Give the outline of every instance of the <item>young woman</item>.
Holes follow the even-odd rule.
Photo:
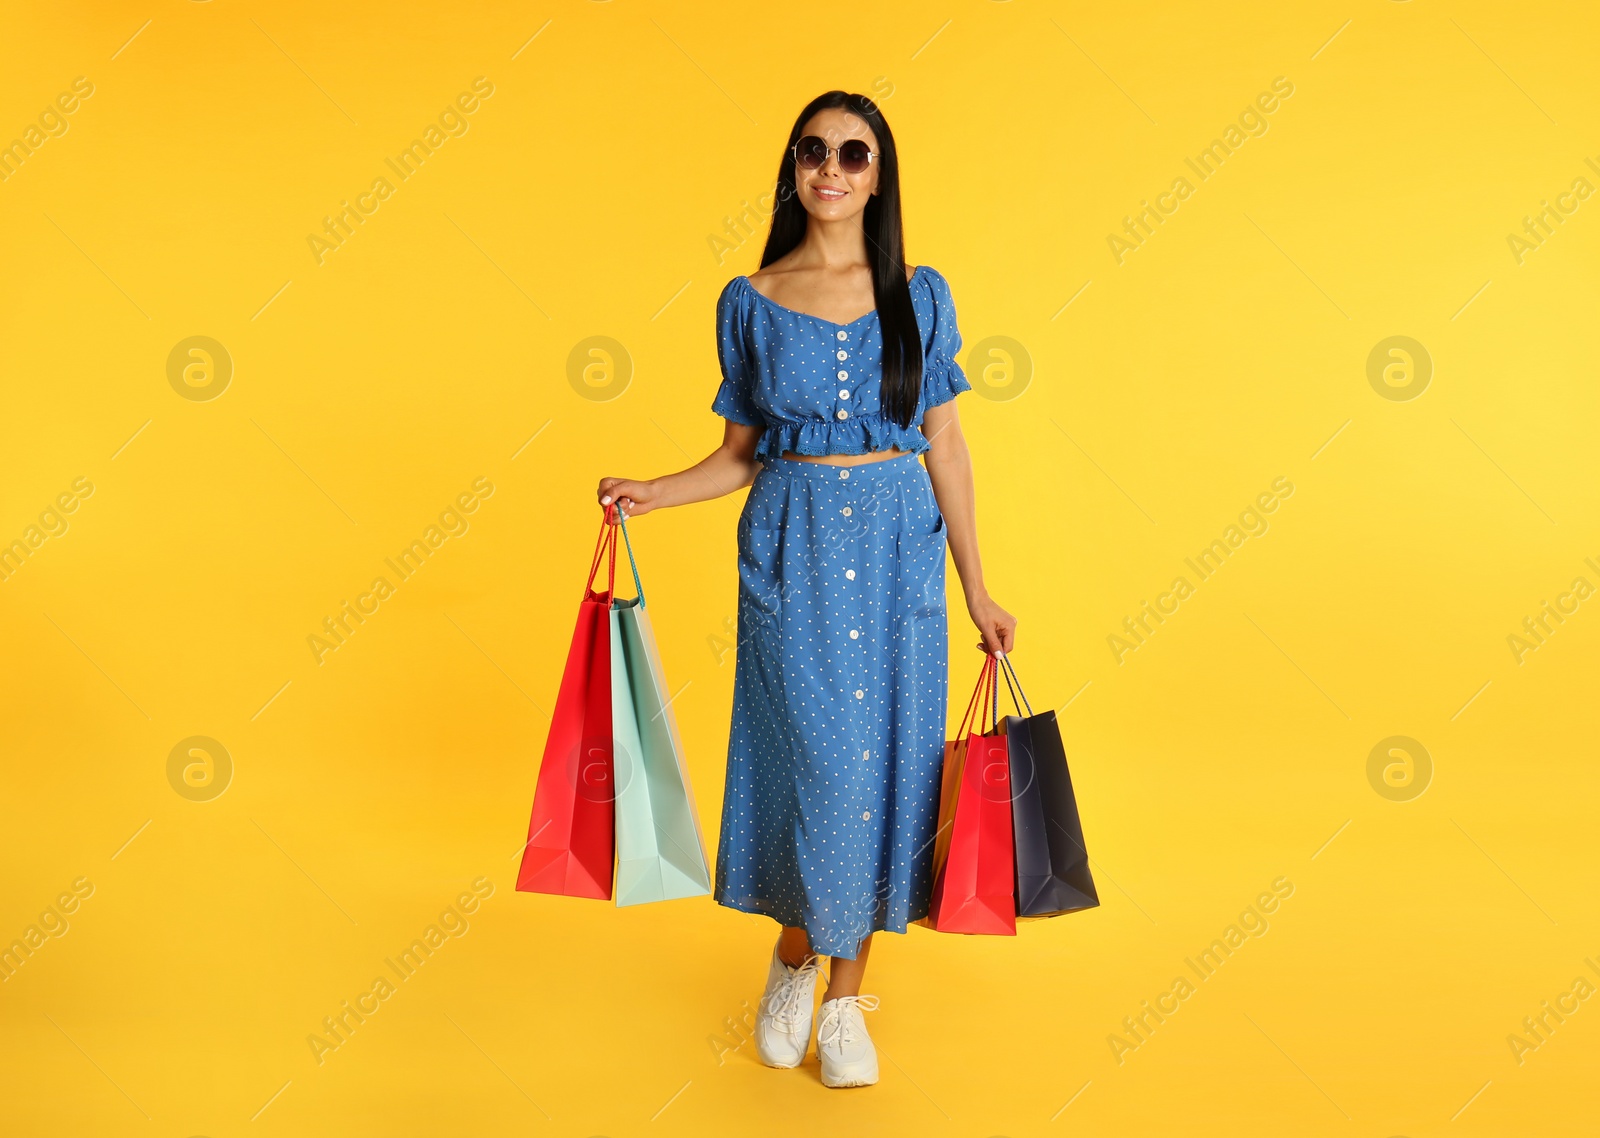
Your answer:
[[[796,1067],[808,1052],[819,953],[833,959],[816,1027],[823,1082],[830,1087],[876,1083],[877,1059],[862,1016],[878,999],[859,992],[873,932],[900,932],[929,912],[947,700],[945,550],[948,545],[985,652],[1011,651],[1016,622],[985,590],[976,535],[971,464],[952,399],[970,388],[956,359],[961,342],[948,283],[935,269],[905,266],[896,149],[887,122],[870,98],[835,90],[816,98],[798,115],[779,167],[776,205],[759,272],[727,283],[716,310],[722,381],[711,408],[726,420],[722,445],[690,469],[645,481],[604,477],[597,498],[636,518],[651,510],[714,498],[751,485],[738,525],[739,615],[732,724],[716,872],[715,901],[781,922],[757,1019],[757,1054],[769,1066]]]

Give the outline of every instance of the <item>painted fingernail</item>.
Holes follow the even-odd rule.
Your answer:
[[[610,496],[604,496],[601,500],[601,505],[609,505],[612,500]]]

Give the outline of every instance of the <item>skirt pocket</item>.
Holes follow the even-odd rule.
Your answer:
[[[751,638],[775,645],[782,612],[784,526],[787,501],[787,479],[777,474],[764,471],[758,473],[740,517],[737,530],[738,555],[740,639]]]
[[[946,609],[945,582],[947,531],[943,515],[936,513],[934,528],[927,532],[902,532],[897,539],[899,567],[901,611],[913,620],[944,615]]]

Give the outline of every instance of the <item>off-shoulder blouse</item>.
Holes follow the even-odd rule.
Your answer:
[[[876,309],[848,323],[837,323],[786,308],[756,291],[746,275],[733,278],[723,289],[716,308],[717,341],[722,380],[711,407],[715,413],[735,422],[765,428],[756,455],[778,458],[786,451],[809,456],[869,453],[894,447],[917,454],[929,450],[929,442],[919,429],[926,411],[971,388],[956,358],[962,343],[948,281],[932,267],[921,265],[908,282],[924,352],[921,398],[911,426],[903,427],[880,411],[883,343]]]

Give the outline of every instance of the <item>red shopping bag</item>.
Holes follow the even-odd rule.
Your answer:
[[[1016,935],[1015,870],[1009,760],[1006,737],[999,733],[995,658],[987,655],[979,682],[955,740],[948,743],[941,792],[940,829],[935,845],[934,883],[928,917],[922,923],[941,932]],[[975,708],[978,715],[970,735],[967,728]],[[987,731],[982,725],[986,713],[991,720]]]
[[[614,592],[616,535],[608,509],[591,564],[538,775],[529,830],[516,885],[516,890],[611,900],[615,859],[613,750],[609,611]],[[609,552],[607,583],[604,593],[594,590],[594,576]]]

